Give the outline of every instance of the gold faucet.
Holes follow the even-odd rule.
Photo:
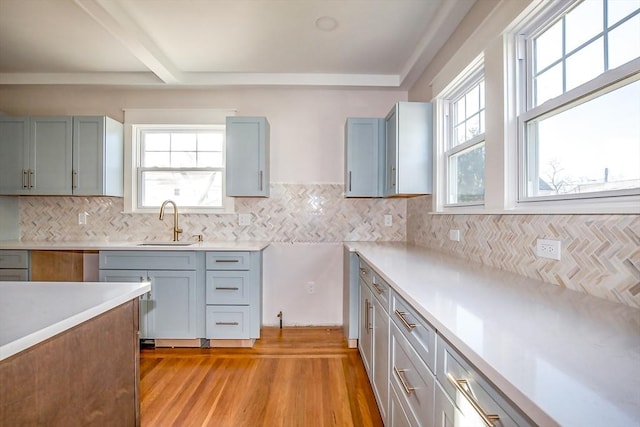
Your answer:
[[[160,209],[159,218],[162,221],[164,216],[164,211],[167,204],[172,204],[174,209],[174,216],[173,237],[173,241],[179,241],[179,234],[184,231],[179,227],[178,221],[179,215],[178,208],[175,202],[171,200],[165,200],[162,204]]]

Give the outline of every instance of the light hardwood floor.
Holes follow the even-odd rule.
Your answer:
[[[265,328],[253,349],[146,349],[141,351],[141,421],[143,426],[205,426],[226,427],[282,426],[291,427],[340,426],[383,426],[364,368],[356,349],[348,349],[341,328]]]

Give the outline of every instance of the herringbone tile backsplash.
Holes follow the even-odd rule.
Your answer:
[[[406,241],[463,258],[635,307],[640,308],[640,215],[451,215],[431,214],[431,198],[427,196],[409,199],[344,199],[341,184],[272,184],[270,198],[240,198],[235,201],[237,213],[251,213],[251,226],[238,226],[237,215],[180,214],[185,240],[196,234],[203,234],[206,240],[261,240],[277,242]],[[123,199],[103,197],[21,197],[20,202],[20,236],[22,241],[48,241],[52,240],[83,241],[88,240],[115,241],[170,240],[172,219],[158,220],[157,214],[124,214]],[[535,242],[539,237],[562,240],[562,261],[540,259],[535,256]],[[460,229],[462,237],[460,242],[449,241],[450,229]],[[77,219],[80,212],[89,213],[88,225],[77,225]],[[382,220],[385,214],[393,215],[393,226],[385,227]]]
[[[597,296],[609,300],[640,308],[640,215],[464,215],[428,214],[431,210],[431,196],[409,199],[407,207],[407,240],[414,244],[449,253],[455,256]],[[540,238],[560,240],[562,245],[560,261],[542,259],[535,256],[536,241]],[[461,233],[461,242],[449,241],[450,229],[458,229]]]
[[[272,184],[270,198],[236,198],[235,203],[236,213],[251,213],[252,219],[250,226],[239,226],[236,214],[180,214],[180,224],[184,231],[182,240],[187,240],[196,234],[203,234],[206,240],[260,240],[278,242],[335,242],[364,240],[369,241],[404,241],[406,237],[406,199],[347,199],[343,197],[343,186],[339,184]],[[118,241],[171,240],[172,214],[163,221],[158,220],[158,214],[124,214],[123,199],[104,197],[22,197],[20,201],[20,217],[21,241],[67,241],[104,240]],[[78,225],[77,217],[80,212],[88,212],[87,225]],[[383,221],[385,213],[393,216],[393,226],[385,227]]]

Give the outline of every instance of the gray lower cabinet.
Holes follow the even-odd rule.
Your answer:
[[[108,282],[149,280],[151,284],[151,292],[140,298],[140,339],[189,339],[202,338],[205,334],[199,317],[204,310],[201,300],[198,296],[203,285],[198,277],[198,253],[189,251],[101,251],[99,257],[99,280]]]
[[[29,281],[29,251],[25,250],[0,250],[0,281]]]
[[[240,340],[255,339],[259,338],[262,319],[262,265],[261,252],[205,252],[206,280],[206,318],[205,337],[211,340],[234,339]]]
[[[348,118],[345,124],[345,197],[383,197],[384,167],[384,120],[376,118]]]
[[[266,117],[227,117],[226,122],[226,195],[240,197],[268,197],[270,180],[269,175],[269,150],[270,128]]]
[[[349,275],[349,279],[359,284],[359,310],[358,347],[385,425],[393,427],[447,427],[462,426],[469,427],[495,425],[507,427],[534,425],[527,416],[517,408],[452,346],[405,300],[392,289],[371,266],[359,259],[358,276]],[[345,256],[352,270],[351,258]]]

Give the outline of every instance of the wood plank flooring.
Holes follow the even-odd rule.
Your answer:
[[[141,426],[200,426],[233,427],[282,426],[290,427],[341,426],[383,426],[362,362],[356,349],[348,349],[341,328],[263,328],[260,339],[252,349],[146,349],[141,351]]]

